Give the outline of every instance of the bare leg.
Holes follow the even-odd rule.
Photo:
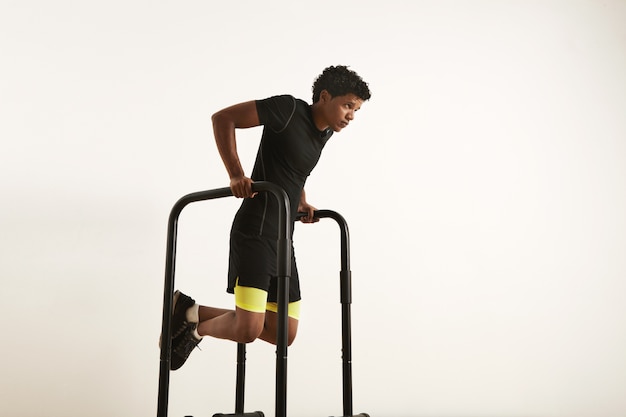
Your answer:
[[[249,343],[258,338],[270,343],[276,344],[277,332],[277,314],[273,312],[259,313],[252,312],[236,307],[236,310],[231,310],[200,306],[199,311],[200,322],[197,331],[202,336],[209,336],[218,338],[231,340],[240,343]],[[298,321],[290,317],[289,320],[288,344],[291,345],[297,333]]]
[[[266,312],[264,327],[263,331],[259,337],[260,338],[265,341],[274,344],[276,344],[277,335],[278,331],[278,325],[277,320],[278,316],[276,312],[270,311]],[[287,341],[288,345],[291,345],[295,339],[297,333],[298,325],[299,321],[291,317],[288,317],[288,336]]]
[[[241,309],[237,306],[235,311],[231,310],[224,310],[223,314],[217,315],[207,320],[201,320],[198,326],[198,333],[202,336],[209,336],[224,339],[228,339],[240,343],[249,343],[255,340],[262,332],[264,325],[265,313],[256,313]],[[206,308],[201,308],[202,313],[208,317],[219,312],[220,309]]]
[[[227,313],[234,311],[233,310],[203,306],[199,306],[199,321],[201,322],[212,319]]]

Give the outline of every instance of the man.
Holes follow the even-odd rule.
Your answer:
[[[237,104],[219,111],[212,116],[214,135],[219,152],[230,178],[230,187],[234,196],[244,199],[234,219],[231,232],[228,286],[227,291],[235,294],[235,310],[229,310],[199,305],[192,299],[179,291],[175,292],[172,325],[172,370],[180,368],[204,335],[231,340],[241,343],[250,343],[258,338],[276,344],[277,322],[277,280],[276,276],[278,209],[274,196],[267,193],[256,194],[251,191],[253,181],[269,181],[283,188],[289,197],[292,220],[299,211],[307,214],[300,221],[311,223],[318,221],[314,216],[315,208],[307,202],[303,184],[318,161],[324,146],[334,132],[339,132],[351,122],[362,105],[371,96],[368,85],[353,71],[344,66],[329,66],[313,83],[313,104],[285,95]],[[237,153],[236,129],[255,127],[264,125],[263,133],[252,174],[246,177]],[[288,345],[292,343],[297,333],[301,295],[295,259],[292,254],[288,311],[289,323]]]

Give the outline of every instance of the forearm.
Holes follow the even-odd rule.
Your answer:
[[[218,151],[226,169],[230,179],[244,176],[244,171],[239,158],[237,150],[235,130],[235,123],[227,118],[222,116],[220,113],[216,113],[212,118],[214,135]]]
[[[219,111],[212,116],[212,120],[215,139],[219,152],[231,180],[235,178],[240,178],[244,177],[244,172],[237,151],[235,129],[255,127],[259,125],[259,119],[255,103],[253,100],[228,107]]]
[[[303,206],[306,205],[306,194],[304,188],[303,188],[301,192],[300,197],[299,206]]]
[[[313,223],[319,221],[319,219],[315,218],[314,213],[316,209],[315,207],[309,204],[306,200],[306,194],[304,189],[302,189],[298,206],[298,212],[302,213],[306,213],[306,216],[300,218],[301,221],[305,223]]]

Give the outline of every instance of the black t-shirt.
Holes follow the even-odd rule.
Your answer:
[[[305,102],[288,94],[255,101],[260,123],[264,125],[262,137],[251,178],[254,181],[267,181],[275,184],[284,189],[289,197],[292,222],[295,217],[302,190],[308,176],[319,160],[323,147],[332,135],[332,130],[319,131],[313,121],[311,107]],[[278,204],[273,194],[264,192],[253,198],[245,198],[234,220],[233,229],[246,234],[276,238],[278,229]]]

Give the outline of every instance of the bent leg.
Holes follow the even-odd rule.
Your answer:
[[[241,343],[250,343],[260,336],[263,330],[265,318],[265,313],[252,312],[236,307],[236,310],[227,310],[222,314],[200,322],[198,328],[198,333],[202,336],[206,335],[222,339],[226,339]],[[202,308],[205,314],[211,309],[213,313],[220,309]]]
[[[207,306],[199,306],[199,321],[201,322],[212,319],[232,311],[234,310],[218,308]]]
[[[273,344],[277,344],[278,324],[278,315],[276,312],[268,310],[265,316],[265,321],[263,330],[259,337],[260,339]],[[287,344],[291,345],[295,339],[297,331],[299,320],[292,317],[288,317],[288,329]]]
[[[258,338],[272,344],[276,344],[278,329],[278,317],[277,313],[270,311],[263,313],[252,312],[236,307],[236,310],[217,309],[212,307],[200,306],[200,322],[197,330],[200,336],[209,336],[218,338],[231,340],[240,343],[249,343]],[[297,332],[299,320],[289,316],[288,321],[288,334],[287,342],[290,346],[295,339]]]
[[[267,303],[267,292],[261,289],[236,285],[234,289],[236,310],[227,310],[209,307],[200,307],[200,322],[198,328],[199,335],[207,335],[218,338],[231,340],[241,343],[250,343],[260,336],[264,328],[265,316],[265,307]]]
[[[206,335],[218,338],[231,340],[240,343],[249,343],[258,338],[275,345],[277,341],[278,322],[277,307],[276,303],[267,303],[267,292],[254,288],[236,286],[235,291],[235,298],[236,310],[230,310],[203,306],[199,306],[199,323],[197,331],[202,336]],[[288,331],[287,342],[290,346],[296,337],[298,325],[300,301],[289,303],[288,316]]]

